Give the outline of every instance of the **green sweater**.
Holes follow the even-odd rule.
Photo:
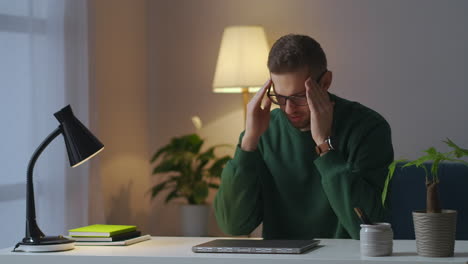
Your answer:
[[[359,238],[360,222],[353,209],[358,206],[364,210],[372,221],[382,221],[385,214],[381,201],[381,195],[387,172],[387,167],[393,160],[393,152],[390,127],[384,118],[374,111],[358,103],[349,101],[330,94],[331,100],[335,101],[333,131],[336,150],[331,151],[320,157],[315,152],[315,144],[309,131],[301,131],[292,126],[281,109],[272,110],[269,128],[261,137],[257,150],[251,152],[243,151],[238,145],[233,159],[226,164],[221,177],[221,185],[214,201],[215,214],[220,227],[225,233],[233,235],[245,235],[250,233],[263,221],[263,238],[268,239]]]

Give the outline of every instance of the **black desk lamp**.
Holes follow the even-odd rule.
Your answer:
[[[62,236],[45,236],[38,226],[36,220],[33,181],[33,172],[34,166],[38,158],[43,151],[58,135],[63,134],[64,139],[71,167],[76,167],[83,163],[94,156],[104,148],[103,144],[75,117],[69,105],[54,114],[60,124],[39,146],[35,151],[29,163],[27,172],[26,209],[26,234],[22,241],[17,244],[15,248],[19,247],[19,250],[24,251],[38,252],[43,251],[60,251],[74,249],[74,240],[67,239]]]

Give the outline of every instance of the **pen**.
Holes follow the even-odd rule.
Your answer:
[[[362,223],[368,225],[372,225],[372,223],[364,212],[361,208],[355,207],[354,210],[360,219]]]

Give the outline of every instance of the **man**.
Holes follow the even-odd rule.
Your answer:
[[[263,221],[263,238],[268,239],[359,238],[360,222],[353,209],[358,206],[366,212],[372,221],[383,221],[384,213],[381,197],[388,166],[393,160],[393,153],[390,128],[384,118],[374,111],[358,103],[343,99],[328,92],[332,79],[332,72],[328,71],[326,57],[319,43],[305,35],[286,35],[277,40],[270,51],[268,62],[271,77],[247,105],[246,130],[241,134],[234,158],[226,164],[222,174],[221,185],[214,202],[215,212],[218,224],[225,233],[233,235],[247,235]],[[279,105],[280,109],[270,111],[272,103]]]

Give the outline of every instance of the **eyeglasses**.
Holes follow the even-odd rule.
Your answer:
[[[296,95],[286,96],[280,95],[275,93],[274,88],[272,92],[271,87],[271,85],[267,92],[267,96],[268,96],[272,103],[279,105],[286,105],[288,99],[289,100],[295,105],[298,106],[303,106],[308,105],[307,99],[307,95]],[[319,83],[324,74],[329,70],[324,70],[326,71],[322,72],[316,80],[317,83]]]

